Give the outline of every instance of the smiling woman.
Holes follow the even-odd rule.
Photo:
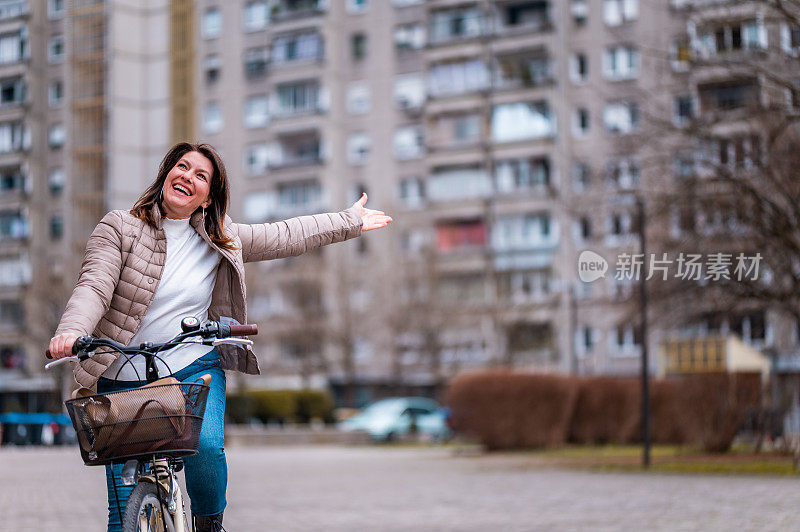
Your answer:
[[[90,334],[126,345],[169,340],[180,328],[181,318],[192,315],[199,320],[229,318],[247,324],[243,263],[300,255],[321,246],[360,236],[361,232],[384,227],[393,220],[383,212],[365,208],[366,194],[345,211],[293,218],[275,223],[247,225],[234,223],[226,214],[229,188],[225,166],[214,148],[206,144],[179,143],[164,156],[156,178],[130,211],[110,211],[100,222],[89,239],[79,279],[49,347],[53,358],[68,356],[77,336]],[[227,468],[224,450],[223,423],[225,399],[225,368],[251,374],[260,374],[257,357],[249,348],[187,344],[162,352],[157,367],[159,377],[174,375],[183,382],[191,382],[207,372],[212,375],[207,405],[199,440],[199,454],[184,458],[187,488],[198,531],[220,529],[226,501]],[[75,380],[84,387],[96,386],[99,394],[146,385],[144,361],[123,362],[110,353],[101,353],[75,366]],[[107,469],[109,500],[109,530],[120,530],[117,518],[131,488],[121,484],[119,466]]]

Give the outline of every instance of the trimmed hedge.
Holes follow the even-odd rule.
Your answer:
[[[254,418],[264,423],[277,422],[282,424],[286,422],[308,423],[312,419],[320,419],[330,423],[333,419],[334,402],[330,394],[324,391],[316,390],[249,390],[235,394],[229,394],[226,399],[226,415],[231,423],[246,423]]]
[[[468,432],[477,434],[489,450],[552,446],[564,443],[569,432],[570,420],[578,392],[572,381],[557,376],[513,373],[501,370],[483,373],[474,373],[457,378],[448,390],[447,403],[451,408],[455,426]]]
[[[641,391],[639,379],[602,377],[589,378],[517,373],[506,371],[489,371],[462,375],[453,381],[446,394],[446,402],[451,410],[453,423],[458,431],[476,437],[490,450],[551,447],[571,443],[583,444],[634,443],[641,441]],[[758,405],[760,390],[760,376],[751,374],[702,374],[667,380],[651,380],[651,436],[654,443],[689,444],[700,445],[708,452],[723,452],[728,450],[750,407]]]

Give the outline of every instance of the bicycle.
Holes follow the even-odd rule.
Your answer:
[[[169,367],[157,354],[182,344],[193,343],[215,346],[223,344],[252,345],[252,340],[238,337],[258,334],[256,325],[227,324],[211,320],[201,323],[195,317],[186,317],[181,322],[181,333],[165,343],[144,343],[138,346],[124,346],[111,340],[86,336],[78,337],[72,348],[73,355],[45,364],[46,369],[69,362],[81,361],[101,352],[115,351],[126,357],[126,365],[136,356],[144,356],[147,386],[136,389],[96,394],[87,389],[79,389],[65,404],[77,434],[82,457],[86,465],[102,465],[123,464],[121,479],[125,486],[135,486],[127,500],[124,516],[119,509],[123,532],[149,531],[168,532],[190,532],[190,528],[184,507],[183,496],[176,474],[183,468],[182,458],[196,453],[211,376],[207,374],[192,383],[182,383],[170,377],[159,380],[155,360]],[[116,483],[112,482],[118,500]]]

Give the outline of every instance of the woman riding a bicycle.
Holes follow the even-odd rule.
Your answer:
[[[165,342],[173,336],[184,316],[216,320],[232,319],[247,324],[244,263],[299,255],[321,246],[357,237],[361,232],[384,227],[393,220],[382,212],[365,208],[366,193],[346,211],[287,219],[281,222],[251,225],[233,223],[226,214],[230,189],[224,164],[214,148],[206,144],[178,143],[164,156],[156,178],[130,211],[116,210],[105,215],[89,238],[79,278],[48,350],[57,359],[71,354],[76,338],[89,334],[131,346],[143,342]],[[197,530],[220,530],[226,501],[227,472],[223,433],[226,369],[257,375],[261,371],[252,349],[220,344],[217,348],[196,343],[177,346],[160,354],[159,377],[172,374],[181,382],[192,382],[205,373],[212,376],[200,438],[198,454],[184,458],[187,489]],[[144,361],[139,357],[128,362],[112,353],[99,353],[75,366],[75,379],[82,387],[96,387],[98,393],[137,388],[146,385]],[[131,488],[120,483],[119,466],[107,466],[109,501],[109,531],[120,531],[118,499],[123,505]]]

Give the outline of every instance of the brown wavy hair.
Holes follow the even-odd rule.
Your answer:
[[[229,198],[229,186],[225,167],[217,151],[209,144],[194,144],[186,142],[181,142],[172,147],[161,161],[155,181],[150,185],[140,197],[132,208],[130,213],[152,226],[156,226],[153,214],[153,208],[156,204],[164,217],[165,213],[162,203],[162,191],[167,175],[185,154],[193,151],[201,154],[209,160],[214,168],[209,185],[211,204],[206,208],[205,229],[212,242],[222,248],[231,249],[237,249],[232,238],[227,237],[224,232],[223,225]]]

